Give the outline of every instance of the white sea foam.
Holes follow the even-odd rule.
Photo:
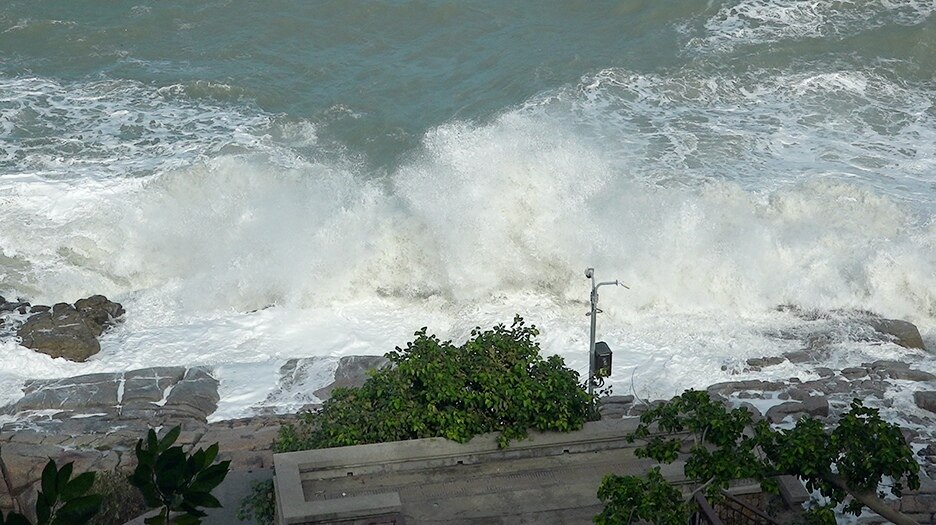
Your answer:
[[[688,41],[687,49],[694,52],[728,51],[738,46],[825,37],[842,37],[887,24],[916,25],[925,22],[936,7],[933,2],[925,0],[885,0],[867,1],[815,0],[792,2],[781,0],[743,0],[736,3],[725,3],[704,23],[705,35]]]
[[[461,341],[473,327],[508,321],[518,312],[543,328],[542,348],[565,356],[571,366],[585,373],[587,286],[581,270],[594,265],[602,278],[620,278],[632,287],[602,293],[601,335],[616,349],[613,384],[650,398],[739,376],[744,359],[796,349],[800,343],[776,333],[823,328],[774,309],[779,303],[823,310],[862,308],[916,322],[931,345],[936,336],[936,223],[931,212],[935,141],[931,98],[885,76],[853,71],[799,73],[775,78],[761,71],[736,80],[690,74],[663,77],[607,69],[572,88],[551,92],[484,124],[453,122],[434,128],[403,166],[380,178],[345,160],[296,154],[317,145],[316,126],[302,122],[280,123],[260,113],[224,112],[208,100],[188,107],[184,97],[152,98],[140,87],[71,107],[61,102],[60,131],[93,137],[75,175],[65,163],[12,161],[17,169],[0,177],[0,274],[4,291],[48,304],[101,292],[127,305],[127,323],[102,339],[102,352],[83,364],[53,360],[5,341],[0,369],[0,401],[16,399],[22,379],[166,365],[208,365],[222,378],[222,416],[244,415],[271,395],[282,363],[293,357],[380,354],[406,342],[420,325]],[[103,111],[126,120],[139,104],[169,119],[180,138],[164,147],[142,144],[117,155],[126,144]],[[892,354],[896,348],[843,338],[834,361],[842,364]],[[41,108],[57,85],[29,80],[17,88]],[[789,365],[764,374],[809,377],[810,370]],[[14,122],[25,109],[8,99],[8,120]],[[843,107],[823,114],[812,110],[833,103]],[[147,127],[143,135],[162,137],[159,127]],[[873,115],[849,121],[838,117],[857,113]]]

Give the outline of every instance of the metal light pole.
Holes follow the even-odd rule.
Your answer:
[[[599,298],[598,289],[602,286],[609,285],[622,286],[629,289],[625,284],[619,282],[619,280],[595,283],[594,268],[587,268],[585,271],[586,278],[590,279],[592,287],[590,296],[591,308],[589,314],[590,318],[589,370],[588,379],[588,394],[592,397],[594,388],[596,339],[596,322],[597,314],[603,312],[597,308]]]

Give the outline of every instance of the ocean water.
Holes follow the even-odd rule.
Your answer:
[[[249,415],[272,402],[288,410],[290,393],[276,392],[279,369],[287,359],[383,353],[406,343],[420,326],[452,340],[519,314],[542,328],[541,346],[586,373],[589,287],[582,271],[593,265],[600,280],[622,279],[631,289],[602,288],[599,334],[614,350],[613,391],[656,399],[724,380],[756,377],[814,377],[812,366],[788,364],[745,373],[744,360],[796,350],[811,332],[835,333],[829,367],[844,367],[879,358],[913,359],[919,369],[936,371],[932,356],[868,341],[848,311],[867,310],[916,323],[931,349],[936,343],[936,5],[928,0],[810,0],[490,2],[391,1],[269,2],[223,1],[126,3],[10,0],[0,5],[0,294],[46,304],[102,293],[126,305],[126,322],[102,339],[102,351],[84,364],[54,360],[6,341],[0,344],[0,405],[19,398],[23,380],[162,365],[209,365],[221,381],[222,402],[215,419]],[[312,389],[326,382],[335,360],[323,359],[302,388]],[[824,312],[825,318],[806,322],[778,305]],[[912,412],[911,385],[903,385],[894,406]]]

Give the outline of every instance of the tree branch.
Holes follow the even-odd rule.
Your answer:
[[[876,495],[873,490],[856,490],[850,487],[842,476],[835,474],[829,474],[823,477],[832,484],[845,491],[864,505],[884,518],[893,523],[899,525],[920,525],[915,520],[897,510],[894,509]]]

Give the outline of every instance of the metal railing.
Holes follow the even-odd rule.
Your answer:
[[[775,521],[765,514],[730,495],[725,494],[725,499],[712,506],[700,491],[693,498],[697,509],[690,518],[690,525],[779,525]]]

